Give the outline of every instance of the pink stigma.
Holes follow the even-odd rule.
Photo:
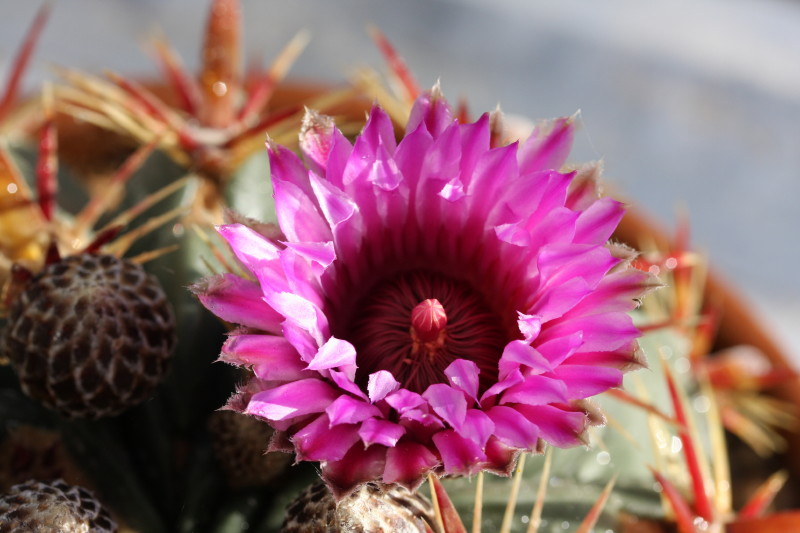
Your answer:
[[[431,342],[437,340],[440,334],[447,324],[447,315],[443,306],[437,299],[426,299],[415,306],[411,313],[411,320],[412,328],[418,339],[423,342]]]

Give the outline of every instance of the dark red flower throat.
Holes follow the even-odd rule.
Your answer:
[[[455,359],[466,359],[475,362],[480,370],[481,391],[497,379],[497,364],[508,339],[500,316],[487,305],[484,298],[466,282],[454,279],[439,273],[417,270],[403,273],[377,283],[356,306],[353,318],[342,336],[356,347],[358,368],[356,382],[365,387],[368,375],[381,369],[391,372],[404,388],[422,394],[430,384],[447,382],[444,371]]]

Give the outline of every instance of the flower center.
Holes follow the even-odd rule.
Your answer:
[[[421,393],[430,385],[447,381],[443,371],[456,359],[467,359],[475,362],[480,370],[481,389],[485,390],[497,375],[497,363],[508,340],[502,320],[485,302],[482,296],[467,283],[437,273],[414,271],[404,273],[384,281],[368,292],[356,308],[354,316],[343,336],[356,347],[358,368],[356,380],[362,387],[366,384],[369,374],[381,370],[389,370],[404,388]]]

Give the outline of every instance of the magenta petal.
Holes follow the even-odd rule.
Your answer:
[[[313,162],[314,165],[324,173],[334,140],[335,125],[332,117],[320,114],[315,111],[307,109],[303,119],[299,138],[301,150],[308,161]]]
[[[494,424],[490,417],[484,411],[477,409],[469,409],[466,414],[464,424],[457,431],[462,437],[470,439],[482,448],[486,443],[488,439],[495,429]]]
[[[479,369],[475,362],[462,359],[456,359],[446,368],[444,372],[453,387],[463,392],[471,399],[477,400],[477,396],[479,383]]]
[[[537,426],[533,424],[525,417],[512,407],[502,406],[494,406],[486,412],[494,423],[494,435],[501,441],[508,445],[519,449],[528,450],[535,448],[539,435],[539,430]]]
[[[358,423],[373,417],[381,416],[381,412],[377,407],[366,402],[347,395],[342,395],[327,407],[325,411],[328,416],[331,425],[344,424],[353,424]]]
[[[251,281],[243,279],[233,274],[226,273],[206,278],[192,286],[191,289],[207,309],[223,320],[275,334],[281,333],[281,324],[283,317],[264,302],[261,287],[257,284]]]
[[[292,382],[254,394],[247,406],[245,413],[272,420],[281,420],[324,411],[339,395],[338,391],[320,379],[311,378]]]
[[[343,424],[331,426],[327,415],[323,414],[295,433],[292,439],[297,451],[297,459],[304,461],[336,461],[342,459],[351,447],[359,441],[358,424]]]
[[[401,414],[410,409],[414,409],[426,403],[425,399],[420,394],[404,389],[400,389],[386,396],[386,403],[389,405]]]
[[[534,248],[542,248],[547,245],[556,244],[569,244],[573,243],[575,231],[575,225],[580,215],[564,207],[558,206],[553,208],[538,220],[534,223],[534,219],[539,217],[530,218],[526,221],[525,228],[531,235],[531,242],[530,246]]]
[[[602,161],[595,161],[578,166],[575,178],[570,185],[568,196],[565,205],[571,209],[578,211],[584,210],[600,197],[600,192],[599,183],[602,172],[603,165]]]
[[[291,321],[284,321],[282,328],[283,337],[297,350],[303,361],[307,362],[312,359],[319,349],[319,345],[316,339],[307,331]]]
[[[578,350],[583,344],[583,338],[584,332],[579,331],[563,337],[553,337],[552,339],[543,341],[537,338],[536,348],[541,355],[550,363],[551,369],[556,367]]]
[[[311,179],[312,188],[319,203],[323,214],[329,225],[333,228],[350,219],[358,210],[357,204],[345,193],[327,181],[312,174]]]
[[[428,409],[422,408],[424,409],[409,409],[403,412],[400,416],[401,422],[410,427],[417,423],[421,427],[427,428],[427,430],[434,429],[439,429],[445,427],[445,425],[439,417],[432,413]]]
[[[423,481],[426,474],[439,464],[439,460],[435,454],[422,444],[403,440],[397,443],[395,447],[387,449],[386,462],[383,477],[384,483],[397,483],[411,490],[415,490]]]
[[[512,371],[519,369],[521,365],[526,367],[535,373],[541,373],[552,370],[552,366],[548,360],[534,348],[524,341],[512,341],[506,345],[499,362],[499,375],[501,379],[508,375]]]
[[[524,341],[527,345],[537,337],[541,330],[541,317],[534,315],[524,314],[518,311],[518,321],[517,321],[519,329],[523,336]]]
[[[304,192],[296,184],[273,178],[273,185],[276,214],[281,228],[290,241],[301,242],[326,242],[332,240],[332,235],[328,224],[317,209],[312,199],[310,185],[308,193]]]
[[[581,213],[576,223],[576,229],[574,241],[578,243],[599,244],[604,244],[610,237],[624,215],[624,204],[610,198],[606,197],[597,200]]]
[[[311,334],[320,347],[324,342],[323,339],[328,336],[328,325],[326,315],[313,303],[299,295],[287,292],[281,292],[277,293],[269,293],[265,297],[268,303],[278,312],[292,322]]]
[[[565,383],[567,388],[567,393],[571,399],[583,399],[604,392],[610,388],[619,387],[622,382],[622,373],[619,369],[593,365],[562,364],[554,371],[554,375]]]
[[[582,332],[583,336],[582,351],[610,351],[627,344],[633,339],[640,335],[639,331],[633,324],[631,317],[624,313],[607,313],[598,315],[577,317],[563,320],[543,330],[540,339],[544,342],[559,337],[563,337]]]
[[[588,315],[616,311],[630,311],[637,306],[639,298],[646,292],[662,285],[660,281],[651,273],[633,268],[628,268],[608,275],[600,282],[595,290],[570,311],[570,316],[582,314]]]
[[[312,262],[317,264],[325,269],[331,265],[336,258],[334,247],[332,242],[308,242],[302,243],[286,242],[285,245],[293,250],[299,255]]]
[[[574,172],[566,174],[551,170],[533,174],[536,181],[540,182],[541,191],[536,191],[530,201],[523,198],[515,198],[509,199],[509,203],[513,208],[514,212],[519,213],[523,218],[525,227],[529,230],[536,233],[541,237],[548,237],[540,233],[543,227],[553,227],[551,222],[546,221],[554,215],[558,218],[562,218],[565,211],[564,205],[569,185],[574,177]],[[573,219],[569,221],[571,229],[574,230],[574,222],[577,218],[577,214],[567,209],[565,210],[573,215]],[[531,208],[533,200],[537,199],[535,207]],[[566,228],[558,228],[563,232]]]
[[[490,149],[490,140],[491,136],[490,125],[490,117],[489,113],[483,113],[475,123],[458,124],[458,130],[460,134],[460,145],[459,150],[455,153],[460,154],[460,161],[457,162],[461,177],[465,185],[469,183],[470,179],[483,155]]]
[[[523,382],[511,387],[502,394],[502,404],[515,403],[521,403],[529,405],[537,405],[568,401],[567,388],[563,382],[557,379],[547,377],[540,375],[530,375],[525,377]]]
[[[280,252],[279,264],[285,276],[287,287],[273,288],[265,281],[261,283],[265,288],[265,300],[273,299],[275,293],[287,292],[301,297],[320,308],[325,306],[319,281],[324,268],[310,261],[292,248],[287,247]],[[263,278],[259,277],[259,282]]]
[[[418,157],[424,156],[423,160],[418,162],[423,166],[418,169],[421,187],[419,191],[428,194],[434,194],[438,192],[443,184],[462,175],[459,170],[459,157],[461,150],[461,138],[462,128],[456,124],[451,124],[435,139],[431,138],[427,131],[414,130],[421,136],[417,143],[417,147],[427,147],[426,153],[418,154]],[[398,149],[398,156],[405,154],[400,154]],[[424,132],[427,136],[422,135]]]
[[[368,379],[367,391],[371,402],[374,403],[383,399],[389,394],[397,390],[400,386],[399,382],[395,379],[391,373],[385,370],[381,370],[371,374]]]
[[[390,447],[395,445],[405,432],[405,428],[399,424],[375,418],[371,418],[363,422],[359,428],[358,433],[365,446],[370,446],[374,444],[378,444]]]
[[[403,180],[403,177],[397,164],[392,156],[388,152],[384,146],[379,146],[377,152],[376,157],[369,170],[367,180],[374,185],[387,192],[393,191],[397,189]]]
[[[483,467],[488,471],[492,472],[500,476],[510,477],[519,456],[519,450],[505,444],[494,436],[489,439],[485,448],[486,460]]]
[[[467,192],[474,203],[475,208],[481,213],[487,213],[493,206],[502,190],[503,185],[513,181],[513,177],[519,174],[516,157],[517,144],[509,145],[491,149],[483,154],[478,160],[471,180],[466,185]]]
[[[494,397],[500,394],[511,387],[516,385],[522,383],[524,379],[518,367],[517,368],[507,373],[507,374],[500,380],[486,390],[481,398],[481,404],[485,406],[496,402]]]
[[[251,228],[241,224],[238,223],[218,226],[217,231],[228,243],[236,256],[251,272],[256,273],[262,264],[279,259],[279,249],[276,244]]]
[[[363,218],[357,205],[354,200],[340,189],[329,182],[312,175],[311,180],[312,188],[320,206],[321,211],[332,231],[337,257],[341,260],[345,260],[355,255],[360,248],[364,230]]]
[[[283,337],[264,335],[231,335],[223,346],[220,360],[226,362],[238,365],[251,365],[256,376],[260,379],[270,381],[283,381],[307,378],[314,375],[304,370],[305,366],[295,348]]]
[[[412,189],[418,187],[423,170],[428,170],[429,151],[433,140],[429,133],[423,127],[419,127],[403,138],[398,145],[394,155],[395,162]]]
[[[381,158],[378,154],[380,153],[383,159],[390,158],[395,153],[396,143],[390,118],[384,111],[377,107],[373,107],[369,117],[361,135],[357,138],[344,170],[342,180],[346,192],[357,192],[360,187],[363,192],[368,192],[371,187],[367,187],[369,177],[375,165]]]
[[[614,351],[600,352],[578,352],[571,356],[565,361],[569,364],[584,365],[597,365],[616,368],[625,371],[645,367],[646,363],[636,341],[631,341],[628,345],[624,345],[619,349]]]
[[[525,173],[547,169],[558,170],[565,162],[572,145],[574,133],[574,117],[563,117],[553,120],[540,122],[531,135],[520,150],[519,158],[521,172]]]
[[[333,130],[331,147],[329,152],[324,176],[328,182],[339,189],[343,189],[343,177],[346,166],[352,152],[353,147],[349,140],[344,136],[338,128]]]
[[[475,474],[481,470],[481,463],[486,460],[486,456],[481,448],[474,442],[459,435],[455,430],[450,429],[437,432],[433,437],[433,441],[440,454],[446,474],[464,475],[469,476]]]
[[[548,170],[524,175],[507,186],[502,195],[487,217],[487,225],[498,225],[514,222],[523,222],[524,228],[529,220],[535,225],[552,209],[562,206],[570,180],[570,176],[552,170]]]
[[[525,405],[518,405],[513,407],[541,430],[541,438],[558,447],[570,447],[585,443],[584,433],[588,425],[588,416],[583,412],[562,409],[558,407],[550,405],[529,406]]]
[[[444,384],[434,384],[429,386],[422,396],[427,400],[431,408],[446,422],[452,427],[457,429],[461,427],[466,416],[467,402],[462,392]]]
[[[531,243],[531,234],[519,223],[500,224],[494,228],[497,238],[506,243],[522,248],[529,247]]]
[[[437,138],[452,122],[452,118],[450,109],[446,101],[437,87],[431,92],[423,95],[416,100],[411,110],[406,126],[406,135],[417,129],[420,125],[424,125],[425,129],[429,132],[432,137]]]
[[[286,183],[290,183],[307,195],[310,191],[308,180],[308,172],[299,157],[293,152],[287,148],[277,144],[268,139],[267,144],[267,151],[270,162],[270,172],[273,182],[278,181]]]
[[[447,182],[438,193],[442,198],[451,202],[457,201],[463,198],[466,194],[464,190],[463,184],[459,178],[454,178]]]
[[[540,296],[535,303],[531,306],[530,311],[541,317],[542,322],[546,322],[554,319],[560,317],[580,303],[587,295],[591,294],[592,289],[583,278],[577,277],[555,284],[548,284],[546,288],[542,289]]]
[[[380,479],[384,470],[387,450],[384,446],[378,445],[371,446],[365,450],[360,444],[352,447],[341,460],[325,462],[321,464],[321,475],[336,499],[340,499],[350,493],[360,484],[369,481]]]
[[[387,149],[390,154],[394,153],[396,146],[396,141],[393,124],[388,114],[381,108],[377,106],[373,106],[361,134],[357,140],[353,150],[358,150],[358,143],[364,143],[372,147],[374,150],[381,146]]]
[[[334,368],[355,366],[356,362],[356,352],[352,344],[347,341],[331,337],[325,343],[309,363],[307,369],[310,370],[326,370]]]
[[[589,286],[595,286],[617,261],[606,248],[590,245],[568,244],[554,244],[543,247],[539,254],[537,264],[542,279],[548,284],[558,284],[577,277],[583,278]]]
[[[354,382],[355,373],[350,371],[343,371],[329,370],[328,372],[332,381],[341,389],[367,401],[368,399],[366,394]]]

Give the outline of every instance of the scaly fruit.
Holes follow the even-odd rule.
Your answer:
[[[421,494],[411,492],[398,485],[382,485],[375,483],[367,483],[337,503],[324,483],[319,482],[312,485],[302,493],[289,505],[280,533],[421,533],[438,530],[433,517],[434,513],[431,503]]]
[[[175,341],[173,314],[160,285],[138,264],[113,256],[84,253],[66,257],[45,267],[24,285],[11,305],[5,334],[2,341],[4,354],[11,360],[23,389],[28,395],[66,417],[95,419],[115,415],[149,398],[164,376]]]
[[[259,420],[230,411],[216,411],[209,416],[208,426],[212,437],[213,448],[219,464],[223,471],[229,486],[236,488],[264,486],[273,482],[285,472],[293,459],[292,455],[282,452],[265,452],[274,430]]]
[[[31,481],[13,486],[10,491],[0,498],[0,533],[24,532],[51,533],[111,533],[117,531],[117,525],[108,512],[90,492],[82,487],[70,486],[62,480],[56,480],[50,483]]]

